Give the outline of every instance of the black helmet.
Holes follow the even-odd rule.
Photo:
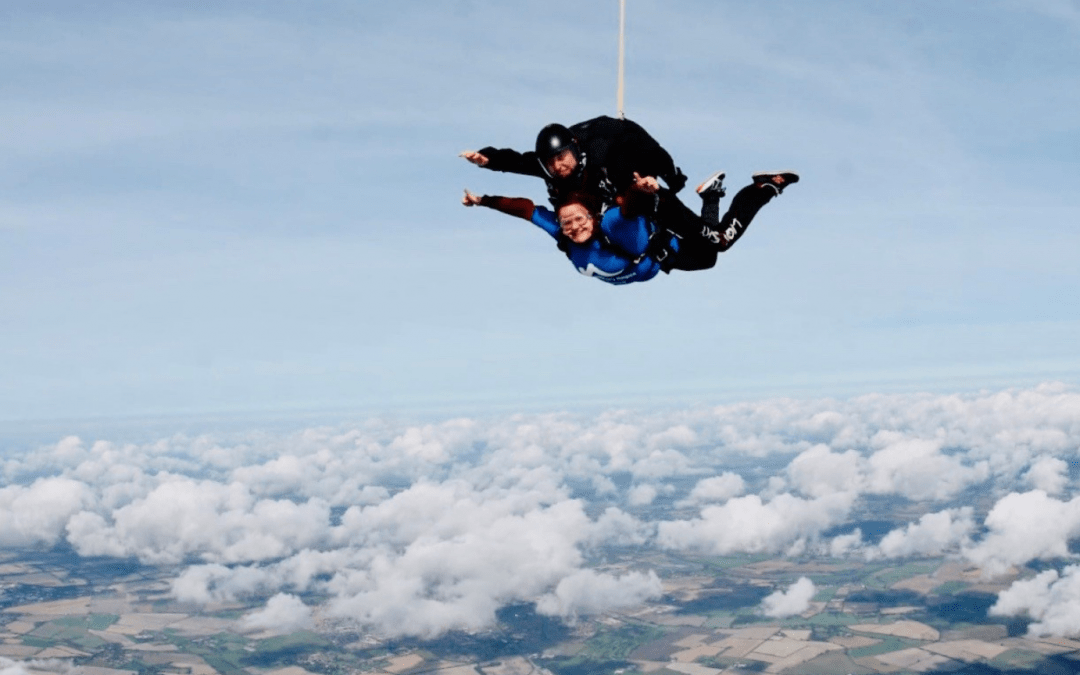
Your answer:
[[[567,149],[576,149],[576,141],[568,128],[560,124],[549,124],[542,129],[537,136],[535,150],[539,159],[543,163]]]

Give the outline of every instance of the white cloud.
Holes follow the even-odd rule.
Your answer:
[[[942,441],[938,439],[909,438],[900,433],[883,431],[876,434],[875,441],[883,447],[867,459],[867,489],[872,492],[882,494],[896,493],[917,501],[932,499],[948,499],[969,485],[986,479],[990,475],[988,462],[980,462],[972,466],[966,465],[962,458],[947,456],[941,453]]]
[[[674,449],[653,450],[646,456],[634,461],[630,468],[632,473],[637,480],[663,478],[678,475],[686,475],[694,471],[693,461],[682,452]]]
[[[650,484],[639,484],[634,486],[628,491],[627,498],[628,503],[632,506],[646,506],[653,503],[658,494],[658,489],[654,486]]]
[[[312,457],[301,457],[291,454],[287,454],[272,459],[261,465],[250,465],[237,468],[232,474],[233,481],[245,485],[255,493],[285,495],[299,491],[310,478],[310,473],[314,466]]]
[[[238,562],[274,559],[320,542],[329,534],[329,507],[324,501],[315,498],[300,504],[285,500],[256,500],[246,487],[238,483],[227,484],[178,478],[161,484],[144,497],[117,509],[111,516],[112,523],[96,513],[83,513],[73,517],[68,527],[68,539],[81,555],[134,556],[147,563],[176,564],[193,555],[208,561]]]
[[[985,573],[992,576],[1002,574],[1011,567],[1036,559],[1062,558],[1068,556],[1068,541],[1080,534],[1080,496],[1068,502],[1056,500],[1039,489],[1024,493],[1011,493],[996,503],[984,520],[984,525],[989,531],[980,541],[964,551],[965,557],[982,568]]]
[[[801,493],[811,497],[819,497],[842,491],[857,490],[864,481],[860,469],[860,455],[852,450],[842,453],[832,452],[827,445],[818,444],[801,453],[787,467],[788,482]]]
[[[11,660],[5,657],[0,657],[0,675],[29,675],[29,671],[23,663]]]
[[[857,528],[851,533],[834,537],[828,544],[828,554],[833,557],[844,557],[851,554],[856,551],[861,549],[863,543],[861,530]]]
[[[745,482],[741,476],[732,472],[725,472],[719,475],[700,480],[691,491],[687,498],[679,502],[679,506],[717,502],[722,502],[743,493],[745,489]]]
[[[307,607],[300,598],[289,594],[279,593],[270,598],[263,609],[247,614],[240,619],[239,624],[242,631],[267,631],[280,634],[285,634],[311,628],[314,624],[311,608]]]
[[[366,567],[354,573],[337,575],[328,585],[335,595],[328,612],[378,626],[387,634],[432,636],[451,628],[479,629],[492,624],[496,609],[509,602],[534,599],[581,567],[582,557],[578,546],[590,536],[593,527],[580,502],[571,499],[546,507],[516,508],[514,500],[485,499],[473,494],[442,510],[431,512],[408,524],[411,542],[401,542],[401,532],[391,536],[404,547],[382,547]],[[364,523],[362,513],[343,525],[356,528]],[[370,543],[380,540],[377,532],[367,532],[364,540]]]
[[[850,417],[834,409],[829,408],[812,414],[806,420],[796,423],[795,427],[809,440],[816,440],[820,443],[841,446],[848,442],[847,436],[852,432],[852,421]],[[822,401],[826,405],[839,405],[834,401]]]
[[[1069,466],[1067,462],[1059,458],[1048,456],[1043,456],[1036,460],[1023,477],[1030,486],[1043,491],[1051,495],[1057,495],[1063,492],[1068,482],[1068,472]]]
[[[60,539],[69,518],[93,501],[92,489],[80,482],[65,478],[43,478],[35,481],[29,486],[10,485],[0,489],[0,546],[25,546],[35,544],[54,544]]]
[[[989,614],[995,616],[1028,616],[1035,621],[1028,626],[1029,636],[1058,636],[1073,637],[1080,636],[1080,565],[1066,566],[1060,575],[1056,570],[1047,570],[1030,579],[1017,581],[1000,593],[997,602],[989,609]]]
[[[938,556],[967,544],[975,526],[972,507],[963,507],[924,515],[916,522],[889,532],[876,547],[867,553],[872,557],[881,556],[887,558],[918,556]]]
[[[596,545],[642,545],[648,542],[651,535],[652,528],[651,524],[644,523],[615,507],[609,507],[597,518],[589,536],[589,541]]]
[[[428,462],[437,463],[445,461],[448,457],[449,448],[459,445],[471,439],[476,424],[470,419],[454,419],[439,425],[428,425],[421,427],[411,427],[392,440],[389,446],[391,451],[403,453],[407,456]]]
[[[662,585],[658,576],[652,570],[647,573],[634,572],[619,577],[598,573],[590,569],[583,569],[560,580],[554,591],[540,598],[536,605],[538,613],[568,617],[574,617],[580,614],[594,614],[640,604],[646,600],[659,597],[662,593]]]
[[[764,598],[761,604],[762,611],[767,617],[782,618],[799,614],[806,611],[810,607],[810,602],[816,593],[816,589],[812,581],[806,577],[801,577],[785,591],[777,591]]]
[[[42,673],[68,673],[76,671],[77,667],[69,660],[55,659],[34,659],[27,661],[19,661],[10,659],[6,657],[0,657],[0,675],[36,675]]]
[[[720,506],[709,506],[703,509],[699,518],[685,521],[663,521],[659,523],[657,541],[663,548],[699,550],[719,555],[737,552],[777,552],[818,537],[822,531],[845,520],[851,508],[855,496],[850,493],[840,493],[813,500],[804,500],[785,493],[765,503],[756,495],[735,498]]]
[[[468,533],[489,526],[499,518],[536,512],[546,505],[560,502],[581,506],[568,500],[566,492],[547,484],[541,484],[535,489],[503,490],[479,490],[465,480],[447,480],[441,483],[422,480],[386,500],[370,506],[349,508],[342,517],[341,526],[333,533],[337,541],[354,545],[380,543],[403,546],[425,536],[448,538]]]
[[[669,448],[674,446],[687,447],[692,445],[699,441],[699,436],[695,431],[685,424],[678,424],[651,435],[647,440],[647,445],[654,448]]]
[[[204,605],[210,603],[231,601],[269,590],[278,586],[273,574],[266,569],[249,566],[229,567],[218,564],[189,566],[172,583],[171,594],[180,601]]]

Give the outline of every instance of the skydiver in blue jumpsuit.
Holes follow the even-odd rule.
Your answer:
[[[702,218],[711,223],[719,234],[716,242],[700,237],[683,237],[655,223],[658,182],[654,177],[634,175],[633,185],[618,199],[618,205],[599,216],[599,202],[595,195],[578,191],[563,196],[564,200],[554,212],[527,199],[476,195],[466,190],[462,201],[465,206],[483,205],[532,222],[553,237],[580,273],[617,285],[650,280],[662,271],[708,269],[715,265],[717,254],[728,249],[744,231],[760,208],[798,178],[794,172],[759,173],[754,175],[753,183],[737,192],[727,213],[719,218],[719,202],[724,192],[722,185],[724,174],[718,171],[697,189],[703,200]]]

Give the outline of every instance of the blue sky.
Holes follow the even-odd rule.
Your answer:
[[[482,171],[457,158],[458,151],[489,145],[527,149],[541,125],[614,113],[618,2],[469,2],[311,2],[144,3],[8,2],[0,10],[0,182],[0,421],[321,408],[428,406],[501,407],[603,400],[729,400],[758,395],[838,394],[904,388],[970,388],[1080,379],[1079,162],[1080,4],[1074,0],[763,3],[628,0],[626,112],[666,146],[693,182],[722,167],[735,187],[759,169],[796,168],[804,181],[764,209],[743,240],[710,271],[670,275],[636,287],[614,288],[577,275],[544,235],[522,221],[458,205],[460,190],[544,198],[540,181]]]

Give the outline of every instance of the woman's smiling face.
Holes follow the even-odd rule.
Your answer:
[[[558,209],[559,224],[562,233],[573,242],[578,244],[585,243],[593,236],[595,225],[595,219],[585,206],[579,203],[568,203]]]

